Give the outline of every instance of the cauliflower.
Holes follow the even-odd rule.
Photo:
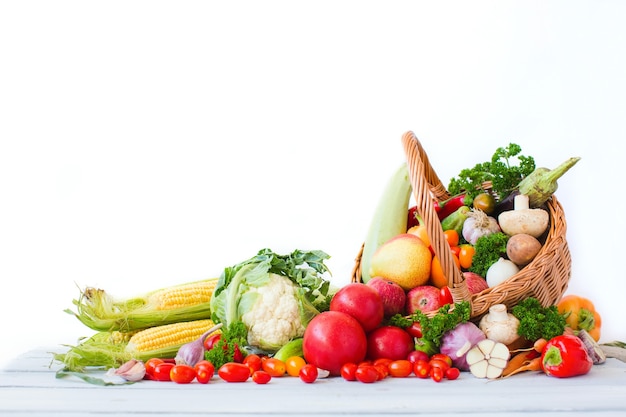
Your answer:
[[[256,301],[250,310],[243,314],[242,320],[248,329],[248,344],[267,350],[276,350],[294,338],[303,336],[305,328],[302,324],[296,286],[292,281],[282,275],[270,274],[270,280],[266,285],[250,289],[248,293],[257,293]]]
[[[295,251],[287,255],[278,255],[268,249],[263,249],[254,257],[232,267],[226,268],[218,281],[210,302],[211,316],[215,323],[223,323],[222,333],[228,333],[231,326],[237,323],[243,323],[247,331],[246,339],[249,345],[270,352],[279,350],[285,344],[295,338],[302,337],[306,326],[314,316],[328,309],[332,295],[329,282],[321,276],[328,271],[324,261],[329,256],[321,251]]]

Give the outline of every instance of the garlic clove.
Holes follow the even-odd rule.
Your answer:
[[[109,374],[115,375],[120,377],[128,381],[136,382],[142,380],[146,374],[146,370],[145,365],[142,361],[131,359],[123,364],[118,368],[109,371]]]

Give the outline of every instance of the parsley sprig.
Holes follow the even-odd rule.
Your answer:
[[[510,193],[516,189],[520,181],[534,171],[536,167],[534,158],[530,156],[521,155],[522,150],[520,146],[512,142],[508,146],[497,148],[490,161],[476,164],[473,168],[468,168],[461,170],[457,177],[451,179],[448,188],[449,193],[453,195],[461,193],[466,193],[466,203],[470,204],[474,197],[481,192],[483,183],[491,180],[492,186],[492,192],[496,195],[498,200],[504,200]]]

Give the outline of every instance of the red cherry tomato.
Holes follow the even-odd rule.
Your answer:
[[[206,338],[203,343],[204,345],[205,350],[211,350],[214,346],[221,338],[221,333],[213,333]]]
[[[186,384],[190,383],[194,380],[196,376],[196,372],[192,366],[184,364],[177,364],[172,367],[170,371],[170,378],[173,382],[181,384]]]
[[[239,346],[236,344],[234,345],[234,349],[233,358],[234,362],[241,363],[244,361],[245,357]]]
[[[415,351],[411,351],[407,357],[407,360],[413,364],[415,364],[418,360],[422,360],[428,362],[429,358],[429,356],[426,352],[419,350],[413,350]]]
[[[378,380],[382,380],[389,376],[389,371],[388,366],[385,365],[381,363],[370,365],[373,366],[377,370],[378,374]]]
[[[240,363],[232,362],[228,362],[221,366],[218,371],[218,374],[220,378],[227,382],[243,382],[247,381],[250,376],[250,369],[247,365]]]
[[[146,374],[148,378],[153,379],[154,375],[154,372],[156,365],[163,363],[164,363],[164,360],[159,358],[151,358],[145,362]]]
[[[439,301],[442,306],[448,304],[453,304],[454,301],[449,288],[448,286],[444,286],[440,288]]]
[[[433,381],[437,382],[441,382],[444,376],[444,372],[445,372],[442,368],[435,366],[431,366],[430,371],[430,376]]]
[[[176,364],[167,362],[163,362],[158,364],[154,368],[153,375],[153,379],[160,381],[171,381],[170,372],[173,367]]]
[[[446,363],[450,366],[452,366],[452,360],[448,355],[441,353],[434,353],[430,358],[430,360],[440,360]]]
[[[262,370],[257,370],[252,373],[252,379],[255,383],[260,384],[266,384],[270,381],[272,377],[269,373]]]
[[[311,364],[306,364],[300,369],[299,373],[299,377],[303,382],[308,383],[312,383],[317,379],[318,375],[318,371],[317,367]]]
[[[431,377],[430,376],[430,370],[431,368],[430,363],[424,360],[418,360],[418,361],[414,363],[413,371],[416,376],[423,379]]]
[[[460,371],[458,368],[452,367],[445,372],[445,377],[449,380],[453,380],[457,379],[460,375]]]
[[[355,374],[358,367],[358,365],[354,363],[348,362],[350,363],[345,363],[341,368],[340,373],[343,379],[349,381],[354,381],[357,379],[356,378]]]
[[[413,366],[410,361],[406,360],[398,360],[394,361],[388,364],[389,374],[393,377],[397,377],[401,378],[408,377],[413,371]]]
[[[451,367],[448,363],[440,359],[431,359],[429,362],[430,367],[431,365],[431,369],[433,368],[437,368],[441,369],[442,373],[442,375]]]
[[[242,363],[246,365],[250,368],[250,370],[251,376],[255,371],[262,370],[262,360],[260,356],[256,354],[248,354],[244,359]]]
[[[204,384],[208,383],[213,376],[215,372],[214,365],[210,361],[206,360],[202,360],[197,362],[193,369],[196,371],[196,378],[199,382]]]
[[[262,370],[268,373],[273,377],[281,377],[285,375],[286,371],[286,365],[283,361],[276,358],[267,358],[262,361]]]
[[[355,378],[359,381],[365,383],[371,383],[376,382],[379,378],[379,373],[373,365],[363,365],[358,367],[355,373]]]
[[[416,338],[420,338],[423,336],[420,323],[418,322],[413,322],[410,326],[405,329],[411,336]]]

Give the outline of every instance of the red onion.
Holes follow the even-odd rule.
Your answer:
[[[471,322],[466,322],[459,325],[452,330],[445,333],[441,341],[440,352],[449,356],[452,360],[454,366],[463,371],[469,371],[469,366],[466,360],[466,355],[468,351],[480,341],[486,339],[484,332],[478,326]]]

